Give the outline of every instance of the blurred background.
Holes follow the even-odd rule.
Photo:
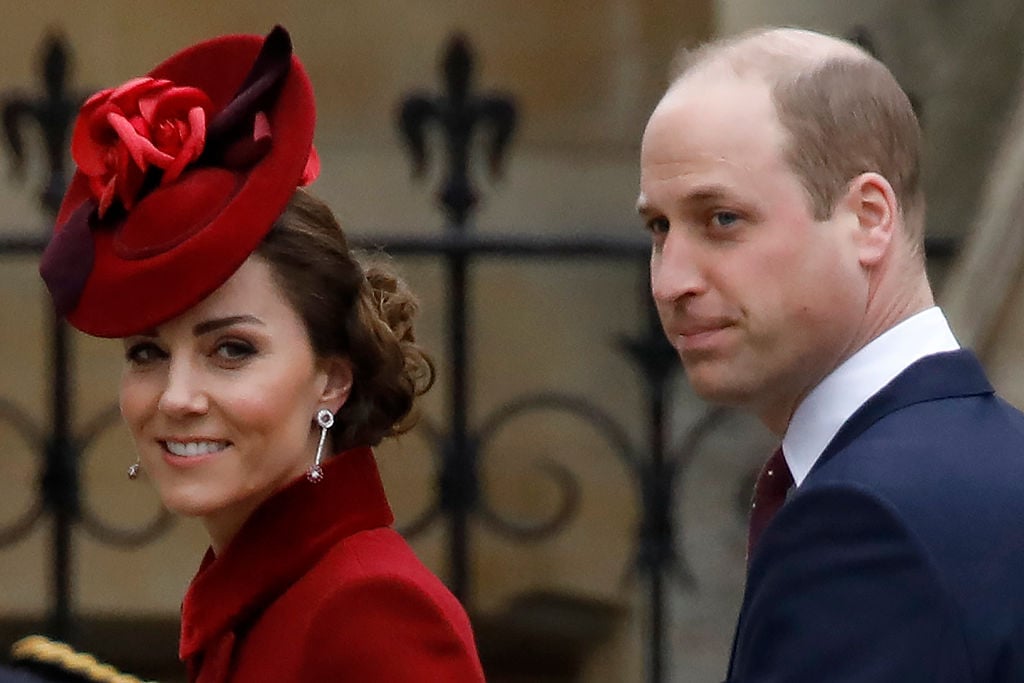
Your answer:
[[[422,298],[421,338],[435,353],[440,381],[426,398],[422,426],[377,453],[399,526],[422,557],[464,601],[473,618],[489,681],[601,683],[721,680],[743,585],[747,501],[754,474],[774,442],[752,419],[705,406],[693,398],[649,311],[646,237],[635,214],[640,136],[679,48],[762,24],[806,26],[855,39],[888,64],[919,107],[925,131],[929,253],[933,283],[961,341],[977,350],[1003,394],[1024,406],[1022,262],[1024,258],[1024,113],[1020,103],[1024,5],[1020,0],[860,0],[449,0],[318,1],[38,0],[32,4],[3,0],[0,84],[4,128],[0,148],[0,653],[22,634],[47,631],[134,673],[165,681],[181,680],[176,651],[179,602],[207,544],[198,523],[166,517],[144,479],[133,483],[124,475],[135,454],[115,408],[121,357],[119,343],[90,339],[55,323],[36,268],[66,176],[65,137],[83,96],[139,75],[188,44],[223,33],[265,33],[278,22],[288,29],[318,93],[317,145],[324,169],[313,190],[331,204],[355,242],[388,250]],[[447,128],[419,111],[465,112],[462,125]],[[408,135],[423,138],[425,154],[419,175]]]

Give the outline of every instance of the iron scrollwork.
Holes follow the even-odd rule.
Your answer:
[[[569,393],[547,392],[523,396],[497,409],[475,430],[468,423],[469,388],[467,366],[470,321],[468,312],[472,283],[467,273],[471,261],[478,257],[619,258],[641,262],[650,245],[579,238],[571,244],[550,240],[508,237],[488,241],[476,238],[466,231],[467,220],[478,199],[468,175],[469,143],[476,126],[488,122],[495,129],[488,152],[492,171],[498,170],[517,119],[512,98],[490,94],[478,98],[470,91],[472,59],[467,38],[459,34],[450,41],[441,67],[448,92],[437,98],[419,91],[406,98],[399,109],[399,128],[411,154],[414,177],[421,176],[426,166],[426,126],[435,123],[445,139],[448,161],[439,197],[450,222],[445,234],[434,240],[386,239],[379,245],[392,252],[444,257],[448,274],[448,366],[452,369],[450,407],[451,421],[445,434],[432,425],[426,429],[440,459],[436,500],[404,530],[410,536],[421,532],[443,514],[449,523],[449,584],[464,603],[471,601],[469,519],[473,515],[495,532],[518,541],[536,541],[555,534],[569,522],[579,508],[581,490],[575,475],[567,467],[548,460],[538,464],[559,489],[561,501],[549,518],[529,523],[508,518],[493,507],[478,481],[482,448],[513,420],[534,412],[558,413],[580,419],[595,428],[634,478],[642,510],[634,562],[624,577],[639,573],[648,582],[651,632],[648,656],[649,681],[664,680],[664,577],[672,577],[684,588],[696,582],[676,541],[677,486],[699,442],[720,424],[725,411],[712,410],[699,419],[676,449],[665,442],[669,381],[680,362],[652,316],[644,336],[620,345],[644,377],[649,400],[650,440],[645,448],[637,448],[621,425],[591,402]],[[645,287],[644,301],[651,301]]]

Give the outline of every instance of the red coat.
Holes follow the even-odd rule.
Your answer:
[[[208,552],[183,601],[180,657],[187,663],[190,681],[201,683],[328,683],[479,682],[484,680],[468,618],[457,600],[417,558],[402,537],[389,527],[393,520],[370,448],[342,452],[324,464],[325,480],[313,485],[301,477],[260,506],[220,556]]]

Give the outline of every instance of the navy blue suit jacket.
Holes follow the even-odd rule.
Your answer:
[[[929,356],[915,363],[864,404],[843,426],[799,488],[795,489],[764,532],[752,556],[729,669],[730,683],[917,683],[1024,682],[1024,415],[995,395],[977,359],[968,350]]]

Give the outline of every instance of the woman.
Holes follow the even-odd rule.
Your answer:
[[[172,57],[143,78],[98,94],[84,104],[71,141],[77,169],[40,268],[60,312],[86,334],[123,338],[126,360],[120,395],[121,410],[140,453],[128,476],[147,475],[170,510],[202,519],[212,543],[183,601],[180,653],[192,681],[296,682],[335,681],[483,681],[467,616],[454,598],[390,526],[392,520],[370,447],[409,427],[413,400],[433,383],[433,367],[413,336],[415,300],[385,265],[359,265],[329,209],[302,189],[320,170],[312,139],[314,115],[311,86],[283,28],[263,38],[233,35],[199,44]]]

